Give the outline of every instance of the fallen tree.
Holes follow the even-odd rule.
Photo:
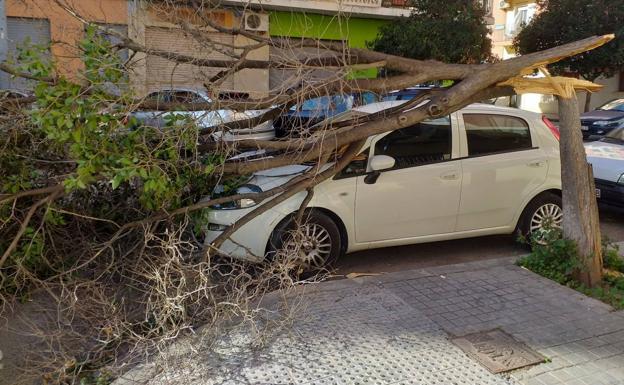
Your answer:
[[[598,36],[497,63],[461,65],[411,59],[311,40],[286,41],[222,26],[199,11],[193,21],[176,18],[170,20],[208,49],[217,49],[229,55],[229,60],[215,60],[152,49],[103,26],[90,23],[63,0],[53,0],[58,7],[86,25],[87,37],[79,44],[85,68],[75,80],[63,76],[53,62],[38,54],[38,47],[24,47],[20,63],[2,62],[0,70],[36,82],[34,97],[1,102],[19,106],[0,118],[2,137],[0,159],[0,284],[4,307],[36,288],[43,288],[59,306],[92,327],[91,334],[81,335],[85,328],[70,329],[71,344],[44,370],[57,382],[89,376],[106,365],[115,374],[132,354],[153,352],[163,342],[202,323],[217,325],[217,319],[252,316],[252,303],[269,290],[294,284],[282,264],[268,266],[258,277],[249,274],[245,264],[223,263],[215,257],[221,243],[249,220],[301,191],[312,193],[314,186],[341,171],[359,151],[363,141],[369,136],[402,128],[456,111],[473,102],[537,88],[542,92],[568,97],[571,90],[593,90],[593,84],[551,77],[548,82],[523,77],[545,66],[605,44],[614,36]],[[210,103],[155,103],[128,92],[111,93],[110,84],[121,84],[132,69],[133,60],[123,61],[115,53],[122,48],[175,62],[221,69],[205,81],[216,96],[224,80],[248,68],[292,68],[301,87],[294,91],[279,87],[262,99],[235,100],[215,96]],[[276,117],[309,97],[334,93],[370,90],[383,92],[438,80],[453,80],[452,87],[427,91],[412,101],[379,113],[331,124],[305,135],[270,141],[215,142],[212,132],[252,127]],[[591,201],[591,176],[582,157],[582,143],[571,139],[575,116],[567,114],[561,144],[563,163],[564,210],[595,209],[595,200]],[[142,123],[129,130],[127,123],[139,107],[167,111],[198,111],[267,109],[257,116],[208,128],[200,126],[183,114],[172,114],[165,130]],[[264,202],[205,248],[199,240],[206,209],[244,197]],[[212,196],[217,184],[233,192],[249,174],[260,170],[306,162],[312,167],[286,184],[258,193]],[[595,258],[600,258],[599,244],[595,243],[596,216],[579,213],[577,223],[568,221],[564,226],[565,235],[576,241],[588,262],[588,284],[597,278]],[[247,57],[255,49],[266,46],[293,50],[316,46],[322,53],[259,62]],[[251,44],[231,47],[210,40],[207,29],[235,35],[244,34]],[[351,79],[353,69],[385,67],[393,76],[371,79]],[[271,151],[271,157],[252,161],[231,159],[246,148]],[[313,82],[305,81],[317,69],[330,69],[331,75]],[[83,337],[90,340],[77,359],[69,353]],[[103,37],[107,34],[120,38],[114,45]]]

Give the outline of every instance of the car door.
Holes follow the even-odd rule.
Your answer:
[[[457,129],[449,116],[440,119],[425,121],[410,127],[404,128],[374,139],[371,145],[369,159],[376,155],[386,155],[395,158],[395,167],[380,173],[376,180],[370,177],[371,170],[369,165],[369,176],[359,176],[357,180],[355,220],[356,242],[361,243],[401,239],[453,232],[455,226],[461,186],[461,161],[456,159],[458,155]]]
[[[548,168],[548,157],[538,146],[536,134],[531,132],[530,126],[526,119],[508,114],[480,112],[462,112],[460,115],[462,152],[465,156],[462,161],[463,174],[461,192],[461,200],[457,224],[457,231],[465,231],[516,225],[513,222],[524,201],[546,180]]]

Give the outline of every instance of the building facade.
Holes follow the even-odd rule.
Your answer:
[[[151,49],[168,51],[204,59],[231,60],[227,53],[253,42],[244,36],[227,34],[206,28],[201,32],[216,44],[208,46],[202,41],[196,40],[182,29],[181,20],[201,25],[201,19],[206,17],[225,28],[242,28],[263,35],[291,39],[312,38],[334,42],[339,41],[350,47],[363,47],[376,36],[379,27],[395,18],[410,15],[406,0],[273,0],[269,3],[253,0],[222,0],[222,8],[205,11],[201,14],[190,8],[178,7],[172,8],[154,1],[132,0],[81,0],[72,2],[78,14],[88,21],[100,24],[128,36],[137,42]],[[49,54],[56,62],[62,75],[76,79],[82,67],[78,45],[85,33],[85,25],[51,0],[1,0],[7,18],[0,18],[0,54],[10,59],[17,54],[18,47],[26,41],[40,45],[48,45],[52,42]],[[129,80],[133,90],[139,95],[166,88],[187,88],[202,89],[211,86],[205,82],[222,69],[201,67],[190,64],[179,64],[161,57],[125,51],[130,70]],[[218,86],[220,90],[248,95],[253,98],[266,96],[287,78],[288,72],[265,69],[243,69]],[[0,88],[28,89],[28,83],[5,75],[0,76]],[[280,55],[266,47],[250,52],[248,59],[271,61],[271,55]],[[355,75],[366,77],[376,76],[376,72],[369,71]],[[6,33],[1,35],[1,26],[6,26]]]

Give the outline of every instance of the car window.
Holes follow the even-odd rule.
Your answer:
[[[177,103],[196,103],[201,102],[201,101],[198,95],[193,92],[187,91],[174,91],[176,92],[172,92],[172,102]]]
[[[371,92],[365,92],[361,95],[362,99],[362,104],[365,105],[378,102],[379,98],[375,93]]]
[[[352,108],[354,104],[354,97],[350,95],[333,95],[332,98],[332,102],[330,108],[334,114],[341,113],[348,110]]]
[[[614,139],[619,142],[624,142],[624,128],[619,128],[613,130],[606,135],[603,139],[606,139],[603,141],[608,141],[608,139]]]
[[[395,164],[394,169],[398,169],[417,166],[444,161],[451,159],[452,139],[450,116],[437,119],[424,121],[412,126],[397,130],[389,134],[378,141],[375,146],[375,155],[387,155],[395,158]]]
[[[523,119],[511,116],[504,115],[484,114],[463,114],[467,137],[468,155],[473,156],[492,154],[528,149],[532,148],[532,144],[530,132],[528,124]]]
[[[390,94],[383,97],[382,101],[390,101],[401,100],[398,94]]]
[[[612,101],[611,101],[598,108],[600,110],[612,110],[624,112],[624,99],[617,99]]]
[[[367,169],[368,161],[369,148],[368,147],[356,156],[354,158],[337,176],[335,179],[339,179],[349,177],[358,176],[366,174]]]
[[[344,112],[328,118],[323,120],[312,127],[316,129],[321,128],[327,127],[331,124],[333,124],[354,119],[365,116],[369,114],[364,112],[353,110],[349,110]]]
[[[320,111],[328,109],[330,105],[331,101],[330,97],[320,97],[318,98],[310,99],[303,102],[303,103],[299,109],[301,111]],[[296,106],[292,108],[297,110]]]
[[[171,101],[169,93],[165,91],[156,91],[158,92],[153,92],[149,94],[148,95],[145,99],[149,102],[158,103],[167,103]]]

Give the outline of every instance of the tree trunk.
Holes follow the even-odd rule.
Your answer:
[[[588,91],[587,90],[586,95],[584,107],[584,112],[588,112],[590,110],[591,106],[592,93]]]
[[[571,98],[558,97],[561,133],[560,143],[562,187],[563,193],[563,237],[576,243],[581,266],[575,273],[575,279],[589,287],[593,287],[602,281],[602,261],[601,238],[599,219],[592,168],[587,162],[580,126],[580,116],[578,108],[578,100],[575,92]]]

